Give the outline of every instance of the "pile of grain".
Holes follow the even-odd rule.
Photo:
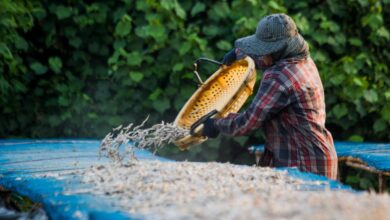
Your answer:
[[[386,195],[329,190],[328,182],[307,182],[291,177],[285,172],[272,169],[219,163],[170,162],[148,161],[144,160],[140,161],[135,160],[134,147],[155,151],[166,144],[187,135],[188,131],[176,127],[172,124],[163,122],[148,128],[144,128],[145,121],[140,125],[133,128],[133,123],[126,127],[119,127],[105,137],[100,148],[101,155],[109,157],[113,163],[91,167],[76,173],[82,177],[82,181],[93,186],[82,193],[93,193],[114,198],[117,206],[135,216],[148,219],[390,219],[390,197]],[[325,190],[315,191],[301,190],[305,188],[320,188]],[[322,187],[309,187],[314,184]]]
[[[81,172],[84,182],[89,183],[94,186],[90,192],[116,198],[118,206],[132,214],[139,215],[147,219],[390,219],[390,197],[386,195],[381,195],[365,193],[355,193],[348,191],[334,191],[326,190],[326,182],[305,182],[291,177],[284,172],[271,169],[218,163],[170,162],[146,161],[140,161],[129,165],[122,165],[114,164],[95,166]],[[303,191],[301,187],[308,184],[325,184],[323,191]]]

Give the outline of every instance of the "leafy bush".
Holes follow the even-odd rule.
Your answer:
[[[311,47],[311,54],[319,68],[325,88],[328,114],[327,124],[336,139],[362,141],[387,141],[390,135],[387,131],[390,120],[390,81],[388,77],[390,54],[388,43],[390,37],[388,23],[384,20],[390,16],[389,0],[311,1],[270,1],[236,0],[213,3],[206,1],[149,0],[141,1],[65,1],[61,3],[45,0],[33,4],[26,0],[10,1],[1,1],[0,34],[0,106],[0,137],[85,137],[102,138],[111,128],[121,124],[141,121],[150,113],[150,123],[173,120],[180,109],[196,88],[196,80],[191,71],[192,63],[196,58],[203,56],[219,60],[232,46],[235,39],[253,33],[259,19],[268,14],[282,12],[292,16]],[[161,153],[179,158],[243,162],[249,159],[236,155],[245,155],[245,148],[236,147],[263,142],[261,135],[257,134],[253,136],[233,139],[226,137],[208,142],[201,147],[194,147],[188,152],[180,152],[174,147],[165,148]],[[213,72],[215,67],[207,67],[201,71],[205,77]]]

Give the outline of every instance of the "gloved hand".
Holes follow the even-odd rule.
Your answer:
[[[235,60],[236,62],[237,56],[236,58],[235,48],[233,48],[233,49],[229,51],[229,52],[225,54],[223,59],[222,62],[223,64],[228,66],[232,64]]]
[[[219,130],[216,126],[215,123],[215,119],[209,118],[203,123],[202,137],[203,136],[205,136],[209,138],[216,138],[218,135],[220,131]]]

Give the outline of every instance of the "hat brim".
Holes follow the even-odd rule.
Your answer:
[[[235,43],[235,47],[241,50],[246,54],[262,56],[274,53],[280,50],[284,47],[288,40],[288,38],[273,42],[267,42],[259,40],[255,35],[249,35],[251,36],[244,37],[236,40]]]

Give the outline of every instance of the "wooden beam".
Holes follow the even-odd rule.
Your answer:
[[[345,164],[352,167],[360,169],[377,174],[382,174],[384,176],[390,176],[390,172],[386,171],[379,170],[375,168],[370,166],[360,160],[361,159],[354,158],[349,160],[350,159],[345,160]]]
[[[378,174],[378,189],[379,193],[383,193],[387,192],[386,176],[382,175],[383,174]]]

